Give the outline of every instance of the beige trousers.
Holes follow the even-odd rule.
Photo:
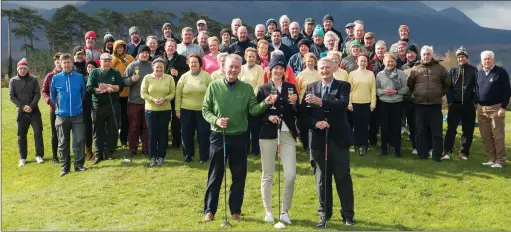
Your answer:
[[[479,128],[485,151],[488,156],[488,160],[493,162],[498,163],[503,165],[506,161],[505,138],[505,117],[500,118],[496,115],[502,104],[497,104],[490,106],[482,106],[478,105],[477,109]]]
[[[280,141],[281,154],[280,155],[284,173],[284,179],[282,203],[282,211],[287,213],[291,206],[294,190],[296,171],[296,142],[290,131],[282,131]],[[261,155],[262,167],[261,190],[263,202],[265,208],[272,208],[272,191],[277,151],[277,139],[259,139]]]

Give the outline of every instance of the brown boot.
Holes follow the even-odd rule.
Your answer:
[[[240,214],[232,214],[232,220],[236,221],[240,221],[241,217]]]
[[[93,160],[93,156],[92,149],[90,148],[85,148],[86,158],[87,161],[89,161]]]
[[[212,213],[207,213],[206,215],[205,213],[203,220],[202,218],[202,222],[210,222],[214,220],[214,214]]]

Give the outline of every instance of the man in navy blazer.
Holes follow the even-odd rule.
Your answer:
[[[335,62],[328,58],[322,58],[318,63],[318,71],[320,72],[321,80],[307,85],[307,91],[304,96],[304,100],[301,105],[302,116],[311,132],[311,158],[314,165],[314,170],[316,182],[316,188],[319,198],[319,204],[318,211],[320,215],[320,220],[316,227],[319,228],[325,228],[327,219],[328,221],[333,214],[332,197],[332,173],[335,179],[337,192],[341,202],[341,214],[344,224],[349,225],[354,225],[354,198],[352,181],[350,173],[349,153],[349,149],[353,142],[353,138],[350,132],[350,127],[346,115],[351,85],[347,82],[334,79],[333,75]],[[325,132],[328,127],[328,166],[325,174]],[[325,207],[325,187],[327,194]]]

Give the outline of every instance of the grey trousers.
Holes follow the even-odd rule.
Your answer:
[[[58,144],[58,150],[62,163],[62,171],[70,171],[70,132],[72,132],[75,143],[74,146],[74,165],[75,169],[83,166],[85,161],[84,159],[85,139],[85,125],[83,119],[83,115],[81,115],[70,117],[65,117],[57,115],[55,122],[55,126],[57,130]]]

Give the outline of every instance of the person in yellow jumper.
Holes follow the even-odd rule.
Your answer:
[[[158,165],[161,166],[164,164],[164,160],[168,146],[168,131],[171,115],[171,101],[175,96],[175,85],[174,78],[170,75],[164,73],[165,60],[159,57],[153,60],[153,73],[146,75],[143,79],[141,87],[141,96],[145,101],[145,114],[148,131],[149,152],[150,160],[150,167],[156,166],[156,159],[158,159]]]
[[[264,73],[263,69],[260,65],[256,64],[258,52],[255,48],[247,48],[245,51],[245,57],[244,57],[247,62],[246,64],[242,65],[241,71],[239,75],[239,79],[251,85],[254,91],[254,94],[257,94],[260,86],[264,85]],[[252,147],[252,154],[257,156],[260,152],[259,139],[259,135],[261,127],[260,121],[259,117],[255,117],[250,115],[249,114],[248,119],[249,126],[246,132],[247,140],[247,154],[250,154],[250,147]]]
[[[334,78],[337,80],[348,81],[348,72],[340,67],[340,65],[342,58],[342,53],[338,51],[329,51],[327,55],[327,56],[335,62],[335,70],[333,74]]]
[[[299,73],[296,79],[297,85],[298,96],[304,96],[308,85],[311,83],[321,80],[319,73],[315,68],[318,62],[317,57],[314,53],[309,52],[304,55],[303,60],[306,68]],[[309,143],[308,128],[306,123],[300,118],[298,118],[298,123],[300,135],[299,136],[305,152],[308,153],[309,149]],[[304,99],[300,98],[300,103]]]
[[[122,92],[119,94],[120,112],[120,117],[118,120],[120,132],[119,137],[123,148],[128,146],[127,145],[129,128],[129,124],[127,110],[128,96],[129,92],[129,88],[124,88]],[[135,60],[132,56],[126,53],[126,43],[122,40],[118,40],[113,43],[112,63],[112,67],[118,70],[122,74],[124,74],[127,67],[131,63]]]
[[[212,73],[211,76],[212,80],[225,79],[225,75],[224,70],[225,62],[226,58],[229,54],[225,52],[217,55],[217,58],[220,68]]]
[[[367,56],[361,55],[357,59],[358,68],[349,74],[348,81],[351,85],[350,99],[348,107],[348,110],[353,112],[353,119],[355,143],[355,152],[364,156],[366,155],[368,146],[368,128],[370,120],[370,113],[376,108],[376,86],[374,73],[370,70],[366,69],[368,62]],[[360,149],[362,146],[362,153],[360,153]]]
[[[195,130],[197,130],[197,138],[199,146],[200,162],[203,163],[209,161],[209,144],[210,126],[204,118],[202,114],[202,103],[207,89],[212,80],[211,76],[206,71],[202,70],[202,60],[199,54],[190,54],[187,58],[187,62],[191,70],[182,75],[176,86],[176,99],[175,104],[176,116],[180,119],[181,123],[182,148],[183,150],[184,162],[187,163],[191,162],[194,155],[194,138]]]

